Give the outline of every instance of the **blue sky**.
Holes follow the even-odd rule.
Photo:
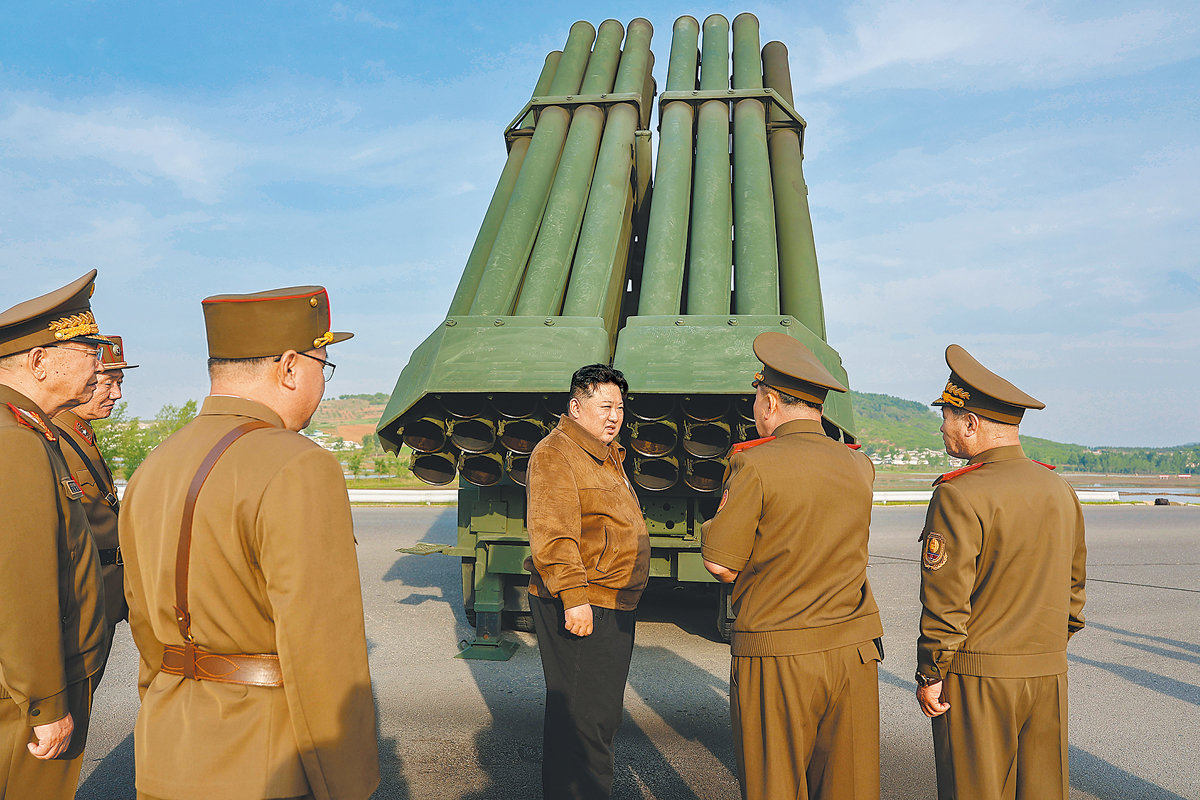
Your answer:
[[[527,100],[546,52],[562,47],[571,21],[646,16],[654,23],[660,89],[675,16],[752,11],[760,17],[763,41],[777,38],[789,46],[796,106],[809,122],[805,163],[831,343],[842,354],[853,388],[922,400],[937,396],[946,378],[943,348],[954,341],[1049,405],[1022,425],[1028,434],[1093,445],[1169,445],[1200,440],[1200,100],[1200,8],[1193,2],[1031,2],[883,0],[695,6],[655,3],[96,2],[5,3],[0,16],[0,308],[62,285],[94,266],[101,272],[93,304],[104,329],[121,335],[141,366],[125,382],[131,409],[141,415],[206,393],[201,299],[209,294],[320,282],[330,288],[336,328],[359,333],[331,353],[339,368],[330,393],[390,391],[410,352],[442,319],[504,160],[503,128]]]

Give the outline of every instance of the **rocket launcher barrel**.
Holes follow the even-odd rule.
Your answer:
[[[563,316],[601,317],[615,333],[617,304],[625,285],[625,259],[629,253],[631,219],[633,211],[632,158],[639,115],[637,107],[627,102],[610,107],[602,138],[594,175],[563,308]],[[630,22],[614,88],[615,93],[643,92],[650,64],[650,41],[653,29],[649,22],[639,18]]]
[[[666,185],[656,188],[650,218],[669,216],[672,223],[647,227],[646,262],[637,314],[626,319],[618,337],[613,365],[624,372],[637,403],[650,396],[723,396],[739,398],[734,414],[749,421],[754,417],[747,379],[760,367],[750,348],[757,334],[779,330],[806,344],[835,377],[847,383],[839,355],[827,342],[807,198],[800,167],[805,122],[791,105],[791,84],[783,46],[773,42],[760,50],[759,21],[751,14],[741,14],[733,20],[731,72],[729,25],[723,16],[711,15],[703,24],[699,90],[677,92],[670,84],[660,98],[661,143],[659,173]],[[667,110],[685,102],[695,109],[694,151],[688,231],[689,251],[682,278],[683,303],[674,303],[677,280],[664,253],[675,253],[675,235],[686,223],[671,190],[681,182],[667,171],[669,141],[680,138],[677,129],[667,127]],[[855,439],[852,409],[847,396],[831,394],[823,410],[829,434],[852,443]],[[691,28],[683,17],[673,32],[681,54],[691,49]],[[660,191],[668,200],[659,208]]]
[[[787,118],[777,105],[772,105],[771,122],[778,125],[767,135],[777,224],[780,295],[781,312],[794,317],[822,339],[827,337],[807,188],[803,177],[800,134],[796,129],[782,124]],[[764,46],[762,53],[765,85],[775,90],[788,105],[792,104],[792,88],[787,50],[783,42],[773,41]]]
[[[661,420],[652,422],[640,421],[635,421],[628,424],[629,446],[635,452],[646,457],[660,457],[673,452],[678,442],[678,425],[673,421]]]
[[[732,214],[730,178],[729,133],[730,110],[725,98],[702,103],[697,113],[689,261],[687,280],[687,314],[728,314],[731,308],[729,290],[732,272]],[[729,89],[729,24],[725,17],[715,13],[706,18],[703,28],[703,47],[700,66],[700,87],[702,92],[719,92]]]
[[[725,465],[722,461],[714,459],[699,459],[689,458],[685,460],[684,481],[687,486],[699,492],[708,493],[717,491],[721,488],[724,476]]]
[[[548,433],[550,426],[540,420],[528,418],[512,420],[502,420],[500,424],[499,441],[509,451],[519,454],[529,454],[540,440]]]
[[[638,314],[676,314],[680,312],[688,241],[688,220],[692,186],[693,139],[695,113],[693,106],[687,102],[677,101],[663,105],[661,113],[659,147],[653,201],[650,209],[642,288]],[[697,50],[699,23],[691,16],[682,16],[675,22],[667,82],[667,91],[689,91],[695,89],[698,69]]]
[[[411,470],[421,480],[432,485],[444,485],[452,482],[456,476],[457,466],[457,454],[452,451],[444,451],[436,453],[414,455]]]
[[[527,476],[529,456],[524,454],[516,453],[509,453],[505,458],[505,467],[508,475],[511,480],[518,485],[523,487],[527,485]]]
[[[682,448],[687,454],[699,458],[721,458],[727,454],[732,443],[731,425],[723,420],[701,422],[685,418],[683,428]]]
[[[570,115],[566,108],[548,106],[538,117],[529,150],[514,187],[511,201],[502,221],[470,311],[472,315],[507,315],[512,308],[546,205],[551,185],[567,135]],[[580,21],[572,26],[550,89],[552,94],[570,95],[578,92],[596,32],[588,22]]]
[[[477,417],[471,419],[454,421],[450,429],[451,443],[464,453],[474,454],[487,452],[496,445],[496,421],[482,417]]]
[[[448,312],[449,316],[468,313],[501,223],[511,198],[516,181],[529,148],[534,118],[532,111],[521,120],[520,130],[527,134],[515,139],[510,146],[508,158],[481,225]],[[547,56],[533,93],[535,97],[548,91],[562,55],[562,51],[552,51]]]
[[[604,124],[604,113],[598,105],[583,105],[575,109],[560,161],[514,313],[518,315],[553,315],[561,307],[572,256],[575,251]],[[617,68],[624,28],[615,20],[607,20],[601,24],[580,92],[585,95],[611,92]]]
[[[656,458],[646,458],[634,457],[633,462],[632,479],[635,484],[644,489],[654,492],[665,491],[674,487],[679,483],[680,473],[678,459],[670,456]]]
[[[437,417],[422,417],[405,426],[403,437],[404,444],[417,453],[433,453],[442,449],[445,445],[447,440],[445,420]]]
[[[458,464],[459,472],[463,479],[476,486],[485,487],[493,486],[500,482],[504,474],[504,458],[496,452],[474,454],[470,453],[463,453]]]

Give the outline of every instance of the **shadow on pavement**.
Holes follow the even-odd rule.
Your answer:
[[[1097,756],[1070,744],[1069,749],[1070,783],[1072,787],[1092,794],[1099,800],[1130,800],[1134,798],[1141,800],[1187,800],[1183,796],[1170,791],[1130,773]]]

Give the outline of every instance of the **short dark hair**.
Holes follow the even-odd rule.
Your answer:
[[[597,386],[605,384],[614,384],[619,388],[623,397],[628,393],[628,383],[621,372],[608,365],[598,363],[579,367],[572,376],[570,395],[571,399],[580,399],[593,396]]]
[[[208,358],[208,365],[209,378],[247,378],[265,369],[266,365],[273,362],[274,357],[269,356],[265,357],[237,358]]]
[[[767,390],[775,394],[782,406],[802,406],[821,411],[824,409],[822,404],[816,403],[791,395],[769,386],[766,386]]]

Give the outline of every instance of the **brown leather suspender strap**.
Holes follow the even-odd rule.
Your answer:
[[[221,456],[237,439],[253,430],[272,426],[264,421],[251,421],[238,426],[227,433],[216,443],[201,463],[189,487],[184,506],[177,551],[176,566],[176,618],[185,643],[182,647],[168,646],[172,656],[177,656],[182,649],[182,665],[174,658],[169,670],[165,653],[163,666],[166,671],[193,679],[212,677],[197,673],[197,651],[191,631],[191,619],[188,603],[188,582],[192,533],[195,508],[199,494],[208,476]],[[241,657],[234,655],[223,655],[224,660],[234,660]],[[227,682],[244,682],[227,678]],[[264,685],[281,685],[272,681]],[[264,655],[257,655],[256,659],[264,659]]]

